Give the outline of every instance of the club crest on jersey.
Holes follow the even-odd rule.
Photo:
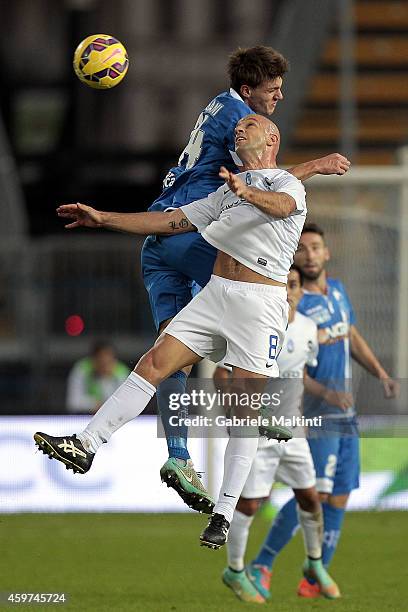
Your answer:
[[[247,186],[248,184],[248,186],[252,184],[252,178],[251,173],[247,172],[246,175],[245,180]]]
[[[273,186],[274,181],[271,179],[267,177],[265,177],[263,181],[265,186],[269,189]]]

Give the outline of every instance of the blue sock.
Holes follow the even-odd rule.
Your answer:
[[[322,552],[322,559],[323,565],[327,568],[336,550],[340,535],[345,512],[345,508],[336,508],[326,502],[322,504],[324,524],[324,532]]]
[[[294,497],[282,507],[275,519],[263,544],[256,558],[252,563],[263,565],[272,568],[275,558],[291,539],[299,527],[297,511],[297,505],[296,500]]]
[[[177,412],[169,408],[169,396],[174,393],[181,394],[185,392],[187,376],[183,371],[177,371],[164,381],[158,386],[156,395],[158,408],[161,418],[166,437],[169,455],[169,457],[173,457],[186,460],[190,458],[187,448],[187,440],[188,430],[187,426],[171,425],[169,421],[171,416],[186,417],[188,413],[188,407],[183,407]]]

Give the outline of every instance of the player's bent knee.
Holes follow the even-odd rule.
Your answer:
[[[313,487],[306,489],[294,489],[294,493],[297,501],[301,509],[307,512],[311,512],[315,513],[320,511],[320,497],[318,491]]]
[[[158,384],[167,376],[164,370],[165,366],[165,361],[158,353],[157,349],[154,347],[144,355],[142,357],[136,365],[134,369],[135,372],[150,382],[154,385]]]
[[[236,509],[247,516],[253,516],[257,511],[261,505],[262,499],[252,499],[244,498],[240,497]]]

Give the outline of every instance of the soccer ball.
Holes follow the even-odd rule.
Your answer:
[[[78,46],[74,55],[73,65],[75,73],[81,81],[92,88],[101,89],[109,89],[119,84],[123,79],[128,69],[129,60],[125,47],[116,39],[109,35],[92,35],[83,40]]]

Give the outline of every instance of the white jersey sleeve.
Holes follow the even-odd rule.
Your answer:
[[[200,233],[215,220],[218,219],[220,212],[220,205],[223,195],[222,189],[225,189],[225,184],[216,191],[210,194],[205,198],[191,202],[190,204],[180,207],[187,218],[197,229]]]
[[[284,171],[274,178],[274,191],[278,193],[285,193],[294,198],[296,205],[296,210],[291,214],[295,215],[300,213],[305,210],[306,206],[305,197],[305,190],[302,182],[293,175],[286,171]]]

